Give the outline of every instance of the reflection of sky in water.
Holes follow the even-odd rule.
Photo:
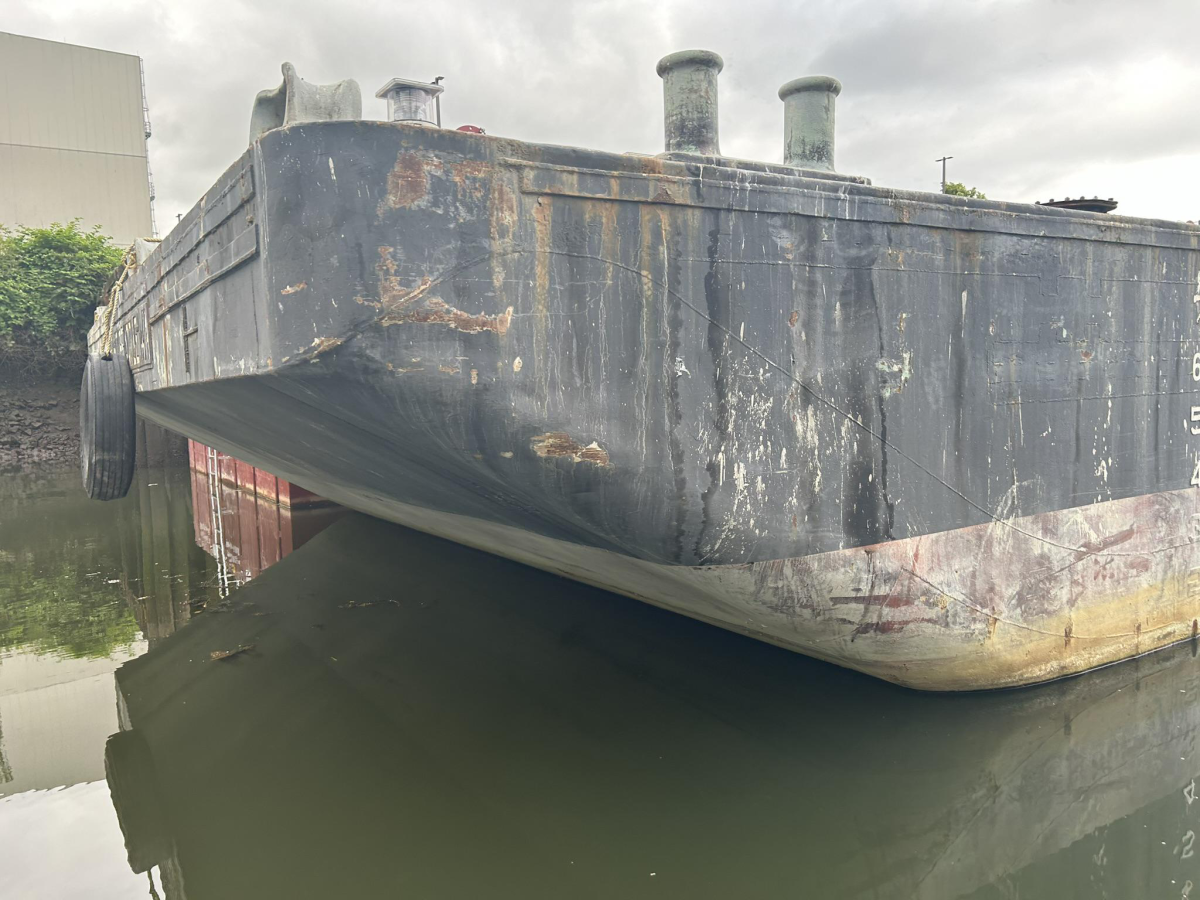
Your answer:
[[[114,671],[121,662],[146,651],[144,640],[102,659],[78,659],[52,654],[13,651],[0,657],[0,769],[0,863],[2,896],[30,900],[68,898],[118,898],[147,896],[146,876],[135,876],[126,864],[122,836],[104,778],[104,747],[108,736],[118,729]]]
[[[32,791],[0,799],[0,880],[6,900],[122,900],[149,897],[147,874],[135,875],[128,866],[122,836],[106,782],[100,780],[57,789]],[[102,769],[103,742],[98,749]]]
[[[291,512],[191,472],[179,454],[177,464],[140,468],[129,497],[110,503],[92,503],[82,494],[76,469],[0,475],[0,898],[148,897],[148,876],[132,874],[105,778],[105,746],[109,736],[123,729],[114,671],[201,612],[223,613],[230,589],[256,575],[319,531],[336,511]],[[206,527],[202,537],[193,528],[197,515]]]
[[[0,753],[5,771],[0,777],[0,796],[104,779],[103,750],[106,738],[118,729],[116,689],[112,672],[124,661],[146,651],[146,642],[138,641],[130,648],[124,648],[102,659],[75,659],[25,652],[13,652],[0,656]]]
[[[149,897],[148,875],[131,872],[105,777],[104,751],[107,738],[120,729],[114,670],[149,648],[142,631],[147,610],[156,603],[186,608],[215,593],[201,552],[195,547],[188,516],[190,487],[186,470],[135,478],[135,490],[123,500],[108,504],[89,502],[80,489],[77,470],[67,469],[0,476],[0,898]],[[173,517],[162,516],[171,503],[179,509]]]

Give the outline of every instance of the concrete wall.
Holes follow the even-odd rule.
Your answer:
[[[42,226],[79,218],[85,227],[97,225],[119,245],[153,234],[139,57],[0,32],[0,225]]]

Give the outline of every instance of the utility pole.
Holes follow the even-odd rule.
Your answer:
[[[955,158],[951,156],[946,156],[934,161],[942,163],[942,171],[941,188],[943,193],[945,193],[947,180],[946,171],[946,166],[947,160]]]

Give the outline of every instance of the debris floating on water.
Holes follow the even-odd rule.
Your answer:
[[[210,653],[210,660],[214,661],[227,659],[252,650],[256,647],[254,643],[244,645],[240,645],[236,648],[232,650],[215,650]]]

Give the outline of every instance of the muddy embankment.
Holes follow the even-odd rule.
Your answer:
[[[45,383],[29,385],[17,385],[0,380],[0,470],[78,461],[79,389],[77,384],[63,383]]]

